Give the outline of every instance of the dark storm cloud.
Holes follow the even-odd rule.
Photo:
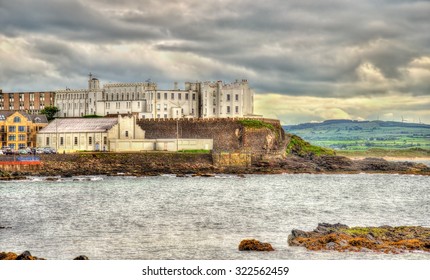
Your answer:
[[[244,0],[205,1],[193,0],[172,1],[96,0],[91,1],[19,0],[12,1],[0,0],[0,33],[6,39],[21,38],[26,42],[20,45],[30,61],[38,60],[51,66],[48,72],[55,70],[56,75],[78,74],[87,71],[98,71],[101,77],[114,80],[148,77],[156,77],[160,83],[173,80],[175,71],[193,80],[204,79],[220,79],[249,78],[259,92],[274,92],[292,95],[343,96],[386,94],[394,91],[420,95],[429,94],[424,71],[410,71],[412,61],[430,56],[430,1],[359,1],[329,0],[325,1],[291,0],[254,1]],[[4,80],[8,78],[6,69],[2,73]],[[114,47],[127,50],[111,52]],[[128,56],[129,52],[135,55],[134,59]],[[123,78],[125,72],[129,74],[128,78]]]

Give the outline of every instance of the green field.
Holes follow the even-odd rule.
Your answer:
[[[430,150],[430,125],[422,124],[395,122],[371,121],[331,120],[320,123],[308,123],[290,126],[284,126],[284,129],[289,133],[295,134],[314,145],[331,148],[340,151],[362,151],[379,149],[392,150],[405,149]]]

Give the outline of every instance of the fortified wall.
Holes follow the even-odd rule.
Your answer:
[[[284,154],[287,141],[285,133],[281,125],[279,120],[271,119],[215,118],[213,119],[141,119],[136,122],[145,132],[145,139],[185,138],[196,139],[213,139],[213,152],[246,152],[254,155],[269,154]]]

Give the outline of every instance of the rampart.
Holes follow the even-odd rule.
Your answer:
[[[213,148],[214,152],[246,152],[254,155],[263,154],[284,153],[287,140],[279,120],[259,118],[248,119],[240,118],[216,118],[212,119],[140,119],[137,123],[145,132],[145,138],[150,139],[186,138],[199,139],[213,139]],[[262,127],[255,127],[244,124],[244,120],[260,121],[266,125]]]

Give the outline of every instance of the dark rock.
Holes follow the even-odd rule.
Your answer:
[[[336,230],[344,228],[348,229],[348,226],[343,224],[338,223],[336,224],[323,223],[319,223],[315,231],[318,232],[333,232]]]
[[[44,180],[48,181],[57,181],[60,179],[53,177],[49,177]]]
[[[246,240],[242,240],[239,245],[239,251],[274,251],[274,250],[270,243],[263,243],[255,239],[248,239]]]
[[[23,253],[17,256],[16,260],[33,260],[35,259],[31,254],[29,251],[24,251]]]
[[[16,260],[17,256],[17,254],[10,252],[0,252],[0,260]]]
[[[84,255],[81,255],[73,259],[76,260],[89,260],[89,258],[88,257]]]

